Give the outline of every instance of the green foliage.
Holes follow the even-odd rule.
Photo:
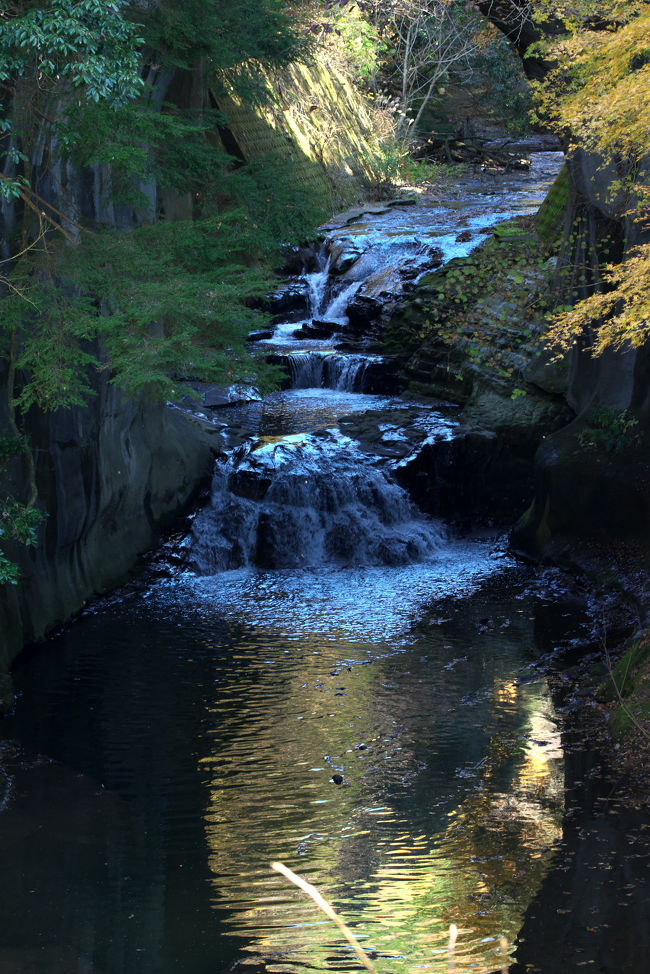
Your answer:
[[[443,181],[447,181],[462,171],[462,164],[449,164],[427,160],[417,160],[407,155],[400,164],[399,176],[402,181],[408,184],[418,186],[429,184],[438,184]]]
[[[357,82],[364,86],[371,87],[381,67],[383,59],[389,50],[389,45],[379,29],[378,24],[365,17],[359,6],[353,3],[331,4],[326,14],[326,29],[333,32],[336,39],[335,43],[337,47],[342,47],[345,53],[347,63],[353,67]]]
[[[167,0],[153,4],[91,0],[0,0],[0,79],[11,93],[7,109],[0,108],[0,156],[9,164],[0,177],[0,193],[6,200],[23,199],[27,218],[20,228],[28,246],[15,261],[0,300],[0,355],[10,362],[15,379],[8,397],[13,429],[20,430],[22,416],[31,408],[53,409],[84,405],[104,380],[117,384],[129,394],[171,398],[184,393],[179,380],[192,378],[226,384],[243,383],[269,388],[278,370],[247,354],[247,332],[266,323],[266,315],[253,307],[253,299],[273,287],[272,269],[282,244],[303,240],[328,213],[298,179],[288,158],[267,158],[244,167],[225,153],[215,132],[225,121],[221,113],[203,106],[195,111],[156,103],[156,92],[143,85],[146,63],[205,71],[204,99],[210,74],[213,89],[220,72],[251,78],[250,62],[279,65],[301,56],[307,47],[301,25],[280,0]],[[139,187],[155,185],[162,201],[181,194],[193,220],[153,223],[128,232],[86,232],[49,200],[41,201],[29,186],[30,160],[36,138],[50,127],[55,133],[48,150],[77,171],[93,166],[107,166],[108,205],[129,204],[146,222],[161,217]],[[28,454],[31,501],[24,505],[9,497],[0,508],[0,536],[25,544],[34,543],[36,483]],[[19,440],[0,443],[0,474],[23,447]],[[17,580],[17,570],[0,554],[0,582]],[[47,226],[60,231],[73,248],[55,240]],[[39,212],[40,233],[34,232],[34,210]],[[238,82],[238,95],[251,93]]]
[[[611,180],[609,205],[620,221],[634,222],[643,232],[647,231],[649,193],[643,173],[643,160],[648,157],[650,124],[650,14],[646,3],[635,0],[601,0],[596,7],[586,2],[571,3],[549,0],[543,6],[564,20],[569,32],[553,44],[548,55],[553,64],[536,93],[538,111],[544,122],[572,140],[571,151],[578,148],[596,153],[618,171],[619,178]],[[615,255],[609,264],[604,254],[597,254],[606,266],[589,280],[578,279],[570,297],[578,305],[557,315],[549,331],[549,343],[564,352],[587,334],[592,340],[590,351],[598,355],[606,350],[645,346],[650,335],[650,246],[643,241],[640,246]]]
[[[305,37],[281,0],[196,0],[162,0],[150,7],[145,24],[147,43],[160,54],[167,63],[189,69],[197,58],[206,57],[214,69],[234,69],[252,60],[267,64],[282,64],[299,58],[305,49]]]
[[[9,89],[19,79],[28,77],[38,95],[57,90],[82,90],[84,99],[96,103],[103,101],[116,108],[135,98],[142,90],[139,50],[142,42],[137,26],[124,19],[128,0],[113,0],[109,4],[99,0],[52,0],[48,3],[32,3],[25,0],[16,3],[0,2],[0,81]],[[12,143],[13,125],[0,104],[0,157],[19,167],[28,158]],[[29,182],[22,174],[0,173],[0,197],[9,201],[29,194]]]
[[[369,192],[377,199],[387,198],[393,195],[408,153],[407,147],[393,138],[389,137],[376,145],[371,153],[367,153],[363,158],[365,171],[372,174],[368,187]]]
[[[320,195],[313,184],[304,182],[297,177],[297,168],[290,159],[279,153],[273,153],[242,166],[225,171],[219,183],[220,192],[218,199],[223,200],[224,194],[242,208],[251,223],[255,236],[249,241],[250,253],[259,260],[263,254],[272,259],[279,253],[277,246],[302,241],[314,234],[314,228],[321,224],[331,214],[331,199],[329,195]],[[206,204],[219,202],[207,199]]]
[[[21,503],[11,496],[0,497],[0,584],[18,584],[20,572],[17,566],[7,558],[1,549],[3,543],[12,539],[24,545],[35,546],[37,539],[36,531],[42,519],[42,513],[33,507]],[[25,451],[25,443],[17,437],[0,436],[0,476],[5,469],[7,464]]]
[[[34,70],[41,84],[51,84],[64,78],[75,88],[83,87],[85,96],[94,101],[105,99],[116,105],[125,103],[141,90],[138,49],[142,40],[135,25],[124,19],[127,0],[50,0],[50,3],[0,3],[0,80],[6,81]]]
[[[20,455],[24,448],[24,444],[20,440],[15,437],[0,436],[0,470],[10,460]]]
[[[23,298],[12,294],[5,299],[4,322],[10,325],[20,316],[27,326],[22,329],[17,367],[29,376],[16,397],[16,405],[23,411],[36,404],[49,409],[83,404],[93,392],[93,371],[111,367],[114,381],[132,395],[171,397],[176,377],[232,382],[252,381],[256,369],[244,350],[247,331],[263,323],[260,313],[247,307],[245,301],[268,286],[268,279],[245,265],[249,250],[256,246],[255,228],[246,213],[236,209],[217,218],[153,225],[122,234],[107,232],[87,239],[73,254],[61,248],[44,263],[40,260],[25,269],[28,276],[30,311],[27,323]]]
[[[498,117],[503,119],[509,132],[516,136],[526,136],[530,131],[530,113],[532,109],[532,93],[528,84],[524,81],[520,64],[505,38],[499,34],[490,36],[482,47],[468,79],[470,85],[472,72],[484,75],[487,91],[486,98],[495,110]]]
[[[71,107],[65,118],[56,124],[62,148],[74,166],[111,165],[112,202],[147,208],[149,204],[138,187],[144,180],[155,180],[160,187],[197,194],[204,194],[214,190],[224,170],[232,160],[210,138],[210,134],[224,119],[218,111],[182,111],[174,106],[164,106],[161,112],[142,99],[116,109],[103,103],[97,104],[82,102]]]
[[[28,377],[16,394],[15,404],[22,412],[34,405],[49,409],[83,404],[93,393],[95,373],[111,368],[114,382],[130,394],[173,399],[178,380],[191,378],[222,383],[254,383],[268,386],[275,373],[261,358],[251,358],[245,346],[249,331],[267,324],[266,314],[251,307],[251,299],[273,288],[271,269],[280,252],[280,244],[302,240],[326,214],[308,201],[308,189],[302,190],[292,178],[291,164],[275,157],[239,169],[213,168],[212,189],[220,188],[221,211],[206,194],[202,207],[212,215],[193,220],[159,223],[120,233],[111,230],[85,237],[80,247],[50,246],[46,254],[28,255],[12,279],[21,292],[7,294],[2,302],[2,331],[21,334],[16,368]]]
[[[637,447],[640,443],[639,424],[637,419],[629,415],[627,411],[619,412],[606,408],[599,408],[592,411],[588,418],[588,424],[578,435],[578,441],[583,449],[618,454]]]

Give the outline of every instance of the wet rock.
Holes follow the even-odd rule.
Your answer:
[[[217,464],[211,505],[193,521],[190,560],[197,571],[208,574],[228,569],[243,551],[246,563],[268,568],[308,567],[321,565],[402,564],[425,559],[438,549],[442,536],[439,526],[423,518],[413,505],[406,492],[395,483],[386,470],[368,465],[352,441],[330,431],[261,440],[253,447],[241,447],[230,460]]]
[[[229,387],[211,386],[203,391],[201,402],[205,406],[209,408],[217,408],[228,405],[233,405],[241,403],[261,401],[261,395],[254,387],[248,386],[233,385]]]
[[[380,361],[369,362],[364,373],[362,391],[369,394],[380,395],[398,395],[403,391],[404,383],[400,362],[396,359],[385,358]]]
[[[563,564],[588,546],[604,545],[607,560],[612,562],[619,544],[650,547],[650,467],[647,450],[631,442],[626,449],[584,448],[586,423],[583,419],[545,439],[540,445],[535,458],[535,487],[533,504],[516,526],[513,533],[513,542],[518,549],[539,558],[560,560]]]
[[[336,238],[331,241],[330,248],[331,265],[333,273],[343,274],[349,271],[367,249],[367,244],[364,245],[349,238]]]
[[[251,342],[255,342],[272,338],[274,332],[270,329],[261,329],[250,332],[248,336],[247,341]]]
[[[564,402],[555,396],[539,394],[532,392],[513,398],[510,384],[478,375],[474,379],[472,391],[463,412],[463,421],[470,425],[477,425],[497,431],[518,431],[519,435],[530,438],[532,450],[536,447],[541,437],[564,425],[571,420],[572,414]]]
[[[272,294],[266,296],[263,300],[263,308],[276,317],[294,313],[302,313],[307,314],[309,307],[309,285],[303,278],[298,278],[285,285]]]
[[[378,321],[387,302],[377,297],[371,297],[361,293],[357,293],[347,308],[348,325],[346,330],[358,332],[363,332],[372,324]]]
[[[314,319],[310,322],[305,322],[294,334],[295,337],[302,339],[310,339],[323,340],[332,337],[341,327],[341,322],[326,321],[321,319]]]
[[[272,482],[272,476],[263,470],[259,470],[254,467],[243,466],[233,471],[228,480],[228,488],[234,495],[256,501],[262,500],[266,494]]]
[[[281,275],[296,277],[304,273],[310,273],[318,269],[319,253],[318,245],[315,246],[286,246],[283,251],[284,262],[281,269]]]
[[[421,257],[404,263],[399,267],[399,271],[402,284],[412,281],[428,271],[434,270],[442,265],[444,261],[444,253],[440,248],[430,247],[427,259],[423,261]],[[401,291],[405,288],[402,286]]]

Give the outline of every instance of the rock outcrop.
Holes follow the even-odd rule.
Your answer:
[[[216,432],[200,420],[176,408],[129,401],[105,380],[90,406],[43,414],[33,409],[29,415],[27,433],[34,452],[38,505],[44,514],[37,548],[11,550],[24,576],[18,586],[6,586],[0,597],[0,666],[8,664],[24,644],[41,638],[48,630],[72,616],[92,594],[102,592],[122,581],[138,554],[150,548],[161,526],[184,506],[211,469],[211,456],[219,444]],[[22,460],[16,460],[12,472],[17,483],[23,480]]]

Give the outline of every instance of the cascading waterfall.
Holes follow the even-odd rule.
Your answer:
[[[270,345],[258,342],[259,353],[292,360],[293,385],[255,402],[230,403],[213,411],[230,451],[217,463],[211,502],[194,517],[182,567],[173,541],[170,561],[111,599],[103,600],[52,639],[44,652],[23,654],[15,669],[17,708],[0,723],[0,959],[0,972],[77,971],[111,974],[174,974],[181,971],[231,970],[243,950],[260,967],[327,972],[355,970],[355,957],[314,918],[311,903],[292,897],[267,864],[276,858],[289,863],[361,922],[366,947],[396,974],[494,971],[509,965],[499,938],[512,942],[562,838],[564,787],[559,721],[532,663],[548,651],[551,635],[575,597],[554,579],[550,606],[527,571],[481,538],[445,537],[441,525],[420,515],[391,476],[414,445],[454,437],[458,412],[377,393],[385,360],[362,354],[361,323],[345,349],[301,330],[310,309],[322,319],[355,277],[421,239],[443,234],[447,257],[459,254],[459,232],[503,218],[513,207],[513,186],[507,181],[497,197],[475,201],[468,186],[444,213],[435,199],[364,217],[358,228],[344,221],[348,251],[329,268],[326,247],[295,284]],[[604,851],[621,861],[643,896],[645,859],[626,854],[629,834],[619,827],[617,843]],[[381,253],[361,266],[350,262],[366,243]],[[454,955],[448,949],[451,920],[459,927]],[[586,642],[586,632],[566,645]]]
[[[315,388],[326,388],[349,392],[363,392],[365,375],[371,363],[381,361],[380,356],[345,354],[311,351],[294,354],[288,354],[284,358],[290,370],[292,388],[300,389]]]
[[[418,513],[405,491],[357,450],[355,443],[338,433],[327,431],[317,434],[297,435],[245,444],[219,465],[214,479],[211,505],[195,519],[188,558],[193,569],[204,575],[251,565],[269,568],[364,565],[402,565],[431,558],[444,540],[441,527]]]
[[[339,322],[344,323],[347,319],[346,312],[349,305],[353,298],[362,286],[362,282],[356,281],[346,286],[332,299],[323,312],[323,318],[328,321]]]
[[[311,273],[302,275],[308,286],[310,314],[312,319],[320,315],[324,307],[330,283],[331,257],[325,245],[318,253],[318,269]]]

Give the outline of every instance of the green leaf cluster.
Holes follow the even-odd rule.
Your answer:
[[[161,55],[165,63],[181,67],[189,68],[197,58],[207,58],[212,69],[232,70],[253,60],[269,65],[285,64],[300,57],[307,47],[304,33],[282,0],[210,0],[161,0],[149,8],[145,23],[146,42]]]
[[[86,404],[102,382],[113,382],[130,395],[169,399],[184,394],[184,379],[271,387],[277,370],[247,352],[248,331],[266,325],[267,317],[253,302],[273,287],[273,267],[278,264],[282,244],[303,240],[325,217],[329,200],[313,200],[310,187],[296,177],[288,154],[245,165],[225,154],[218,133],[227,120],[209,101],[209,88],[218,88],[220,75],[254,78],[250,64],[280,65],[300,57],[307,47],[301,24],[280,0],[162,0],[153,4],[123,0],[0,0],[0,79],[7,91],[6,107],[0,106],[0,197],[22,200],[26,220],[15,223],[21,242],[0,300],[0,357],[10,364],[12,378],[8,407],[18,433],[26,410],[66,408]],[[30,184],[30,161],[37,138],[42,139],[53,161],[78,171],[104,166],[108,221],[120,206],[131,208],[124,222],[146,224],[128,231],[78,225],[59,210],[39,198]],[[24,505],[10,497],[0,503],[0,539],[33,544],[37,519],[34,479],[31,475],[32,499]],[[202,76],[200,98],[181,92],[178,101],[195,109],[159,103],[155,85],[150,88],[142,81],[162,72],[173,73],[179,87]],[[163,207],[177,193],[191,219],[169,222]],[[0,583],[17,581],[18,570],[0,554]],[[1,443],[0,474],[11,464],[14,446]],[[248,81],[237,93],[253,99],[255,85]],[[154,212],[152,198],[158,198],[162,210]],[[33,212],[43,215],[36,230]]]
[[[179,379],[198,379],[228,384],[240,383],[269,384],[274,371],[246,350],[247,333],[268,323],[266,314],[252,306],[252,299],[273,289],[272,267],[280,258],[282,244],[303,240],[326,213],[309,199],[309,191],[292,178],[292,163],[272,157],[235,169],[223,166],[212,172],[213,199],[206,191],[203,206],[207,215],[193,220],[155,223],[126,232],[106,231],[85,235],[79,248],[50,244],[43,253],[29,253],[11,278],[16,289],[1,300],[0,354],[8,355],[9,339],[18,332],[20,339],[16,367],[24,379],[13,404],[22,411],[34,405],[48,409],[80,405],[93,395],[95,372],[110,370],[113,381],[130,394],[172,398]]]
[[[618,454],[639,446],[641,440],[638,420],[626,411],[620,412],[607,408],[596,408],[589,414],[587,426],[578,433],[578,440],[583,449]]]
[[[105,99],[116,105],[122,104],[134,97],[141,89],[139,50],[142,40],[137,26],[124,18],[128,0],[51,0],[46,4],[0,2],[0,80],[7,81],[33,71],[39,76],[41,84],[65,79],[75,88],[83,87],[85,96],[94,101]]]
[[[42,512],[30,506],[21,503],[13,497],[5,494],[0,500],[0,546],[11,539],[28,546],[35,546],[37,539],[37,528],[43,517]],[[7,464],[24,452],[25,448],[24,442],[16,437],[0,436],[0,478],[5,470]],[[20,576],[19,567],[9,560],[0,549],[0,584],[17,584]]]

